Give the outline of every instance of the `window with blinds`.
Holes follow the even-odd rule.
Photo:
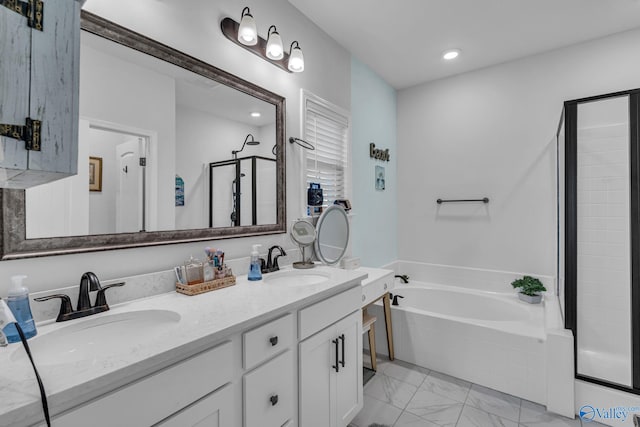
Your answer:
[[[310,183],[319,183],[323,189],[324,205],[327,206],[333,204],[334,200],[347,198],[348,162],[348,152],[349,118],[332,109],[324,103],[322,104],[306,97],[305,104],[305,120],[304,139],[315,146],[315,150],[305,150],[306,176],[307,189]]]

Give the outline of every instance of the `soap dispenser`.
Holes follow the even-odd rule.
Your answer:
[[[248,280],[253,281],[257,281],[262,280],[262,275],[261,268],[262,266],[258,250],[261,245],[259,244],[253,244],[253,249],[251,253],[251,257],[249,270],[248,275]]]
[[[11,310],[17,322],[20,326],[26,338],[28,339],[36,335],[37,331],[30,307],[29,300],[29,293],[27,288],[23,285],[23,281],[27,276],[21,275],[11,276],[12,285],[8,293],[7,304]],[[3,331],[9,343],[12,343],[21,341],[20,336],[14,323],[6,326]]]

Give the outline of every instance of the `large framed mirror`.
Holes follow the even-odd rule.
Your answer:
[[[78,175],[26,190],[2,189],[2,259],[11,259],[207,240],[286,232],[285,167],[285,98],[165,45],[83,10],[81,23],[79,153]]]

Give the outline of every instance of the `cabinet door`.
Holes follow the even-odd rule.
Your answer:
[[[0,95],[0,105],[0,124],[7,124],[24,125],[25,118],[29,115],[29,100],[31,41],[31,29],[27,25],[27,19],[15,12],[5,7],[0,7],[0,28],[2,32],[0,39]],[[13,170],[7,179],[27,168],[27,152],[24,148],[24,143],[10,138],[0,136],[0,168],[5,168]]]
[[[231,383],[227,385],[203,398],[165,420],[155,426],[162,427],[225,427],[234,425],[233,420],[233,397]]]
[[[28,168],[30,172],[26,178],[17,177],[14,182],[18,181],[18,187],[23,188],[77,174],[78,158],[79,81],[80,27],[80,17],[81,1],[73,0],[45,1],[44,24],[44,31],[32,31],[31,68],[30,117],[42,121],[42,138],[41,151],[28,151]]]
[[[349,423],[363,407],[362,368],[362,318],[361,313],[359,310],[336,324],[337,334],[339,338],[340,348],[340,369],[336,376],[336,414],[338,426],[347,426]]]
[[[338,339],[335,326],[330,326],[299,344],[299,372],[300,426],[309,427],[330,427],[335,426],[335,402],[334,395],[335,383],[335,367],[338,362],[336,358],[334,339]]]
[[[0,41],[0,124],[24,126],[28,117],[43,122],[40,131],[41,151],[27,151],[24,141],[0,136],[0,187],[22,189],[52,181],[77,173],[78,157],[77,149],[79,70],[80,21],[81,0],[44,1],[43,31],[29,28],[25,17],[5,7],[0,7],[0,28],[3,34]]]

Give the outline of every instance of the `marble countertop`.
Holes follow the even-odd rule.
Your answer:
[[[381,278],[394,273],[394,271],[390,269],[375,268],[369,267],[358,267],[357,271],[366,273],[369,276],[361,282],[362,286],[366,286],[375,281]]]
[[[236,285],[195,296],[187,296],[173,292],[114,305],[108,312],[62,323],[46,322],[38,324],[38,335],[28,342],[34,342],[48,333],[75,323],[119,313],[144,310],[171,310],[181,315],[180,321],[136,344],[118,346],[113,351],[90,360],[82,360],[72,363],[47,363],[46,355],[34,353],[34,358],[46,390],[51,414],[55,415],[199,352],[236,333],[259,324],[289,310],[295,310],[350,288],[368,276],[365,270],[348,270],[319,266],[313,272],[327,275],[330,280],[318,284],[297,286],[269,284],[264,281],[250,282],[243,276],[238,276]],[[0,350],[0,426],[16,426],[29,425],[44,420],[37,383],[31,365],[25,355],[21,344],[12,344]]]

